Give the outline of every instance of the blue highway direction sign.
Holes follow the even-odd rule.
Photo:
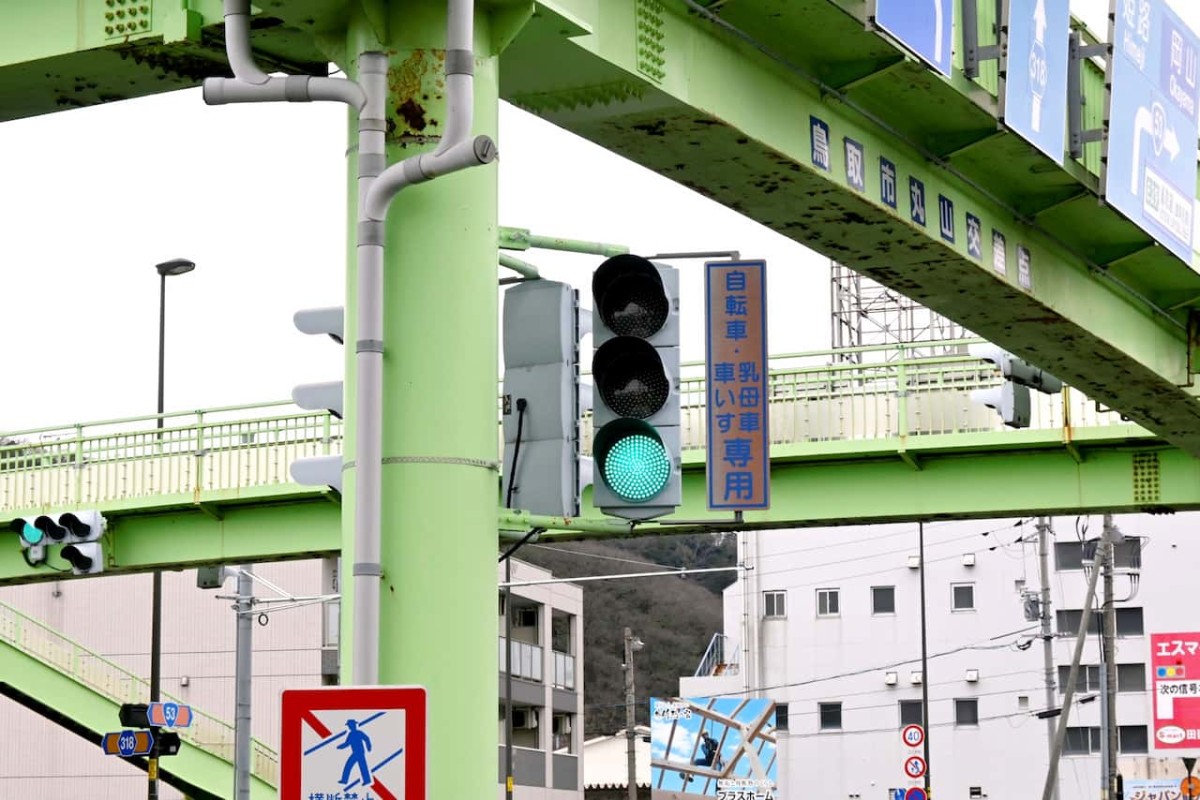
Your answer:
[[[124,730],[123,731],[106,733],[102,739],[101,744],[102,750],[108,755],[115,755],[123,757],[131,757],[151,754],[153,747],[154,740],[149,730]]]
[[[1109,126],[1106,155],[1107,161],[1103,188],[1105,200],[1190,265],[1192,261],[1197,165],[1198,112],[1200,108],[1200,39],[1162,0],[1117,0],[1113,50],[1109,63]]]
[[[172,702],[156,702],[148,704],[146,713],[149,724],[154,727],[179,728],[189,727],[192,723],[193,715],[190,706],[177,704]]]
[[[1069,50],[1069,0],[1010,0],[1008,27],[1007,65],[1002,117],[1006,125],[1060,165],[1064,162]]]
[[[887,32],[940,73],[946,76],[951,75],[953,29],[955,2],[951,0],[875,0],[874,23]]]

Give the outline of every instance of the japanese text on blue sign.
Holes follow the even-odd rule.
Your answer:
[[[710,262],[706,264],[707,334],[707,468],[709,509],[764,509],[769,507],[769,482],[766,305],[766,261],[747,262]]]

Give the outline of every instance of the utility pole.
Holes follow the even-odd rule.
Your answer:
[[[627,768],[628,800],[637,800],[636,765],[635,697],[633,653],[643,647],[642,641],[632,635],[631,628],[625,626],[624,631],[625,706],[627,749]]]
[[[923,744],[923,756],[926,766],[924,781],[925,794],[928,798],[931,793],[931,754],[928,685],[929,687],[927,640],[926,585],[924,534],[924,523],[918,522],[919,544],[920,588],[921,639],[921,661],[922,721],[925,734]]]
[[[1076,637],[1072,660],[1062,702],[1061,717],[1055,733],[1054,742],[1042,795],[1042,800],[1051,800],[1057,784],[1059,761],[1065,741],[1071,707],[1081,660],[1095,598],[1097,582],[1103,564],[1096,563],[1091,573],[1084,601]],[[1096,558],[1102,561],[1107,553],[1106,547],[1098,546]],[[1106,526],[1102,537],[1101,546],[1108,539],[1109,531]]]
[[[1111,514],[1105,514],[1102,539],[1097,549],[1103,548],[1103,633],[1102,646],[1103,692],[1104,750],[1101,800],[1110,800],[1115,797],[1117,769],[1117,758],[1119,750],[1115,708],[1117,671],[1115,661],[1115,607],[1113,593],[1113,572],[1115,556],[1115,540],[1121,534],[1116,530]]]
[[[1052,709],[1055,705],[1056,673],[1053,650],[1053,637],[1051,617],[1051,595],[1048,560],[1048,543],[1050,528],[1049,520],[1045,517],[1039,517],[1037,524],[1040,590],[1040,601],[1039,605],[1045,676],[1045,709]],[[1048,755],[1053,759],[1056,726],[1054,717],[1047,717]],[[1054,800],[1058,799],[1058,787],[1056,782],[1053,788]]]
[[[252,649],[253,629],[252,611],[254,602],[253,591],[253,581],[248,565],[242,565],[237,573],[235,701],[235,757],[234,800],[250,800],[251,752]]]

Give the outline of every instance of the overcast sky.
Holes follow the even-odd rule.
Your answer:
[[[157,262],[180,256],[196,261],[196,272],[168,280],[166,408],[172,411],[286,398],[294,383],[332,379],[341,373],[341,353],[332,344],[296,333],[290,319],[296,309],[343,302],[346,114],[341,104],[273,104],[206,107],[197,89],[0,124],[0,266],[0,338],[0,372],[9,388],[0,407],[0,431],[152,413],[156,400],[158,301]],[[828,260],[716,204],[519,110],[503,105],[500,130],[500,223],[549,235],[623,243],[640,253],[727,248],[768,260],[770,272],[769,334],[772,353],[829,346]],[[702,268],[698,262],[681,263],[684,289],[684,359],[703,357]],[[542,267],[543,274],[585,287],[598,258],[529,252],[520,255]],[[1107,0],[1072,0],[1072,9],[1105,37]],[[1178,10],[1200,29],[1200,3],[1178,3]]]

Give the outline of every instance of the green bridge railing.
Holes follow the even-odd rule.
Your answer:
[[[0,433],[0,511],[57,508],[171,495],[199,500],[213,492],[232,492],[290,483],[288,467],[295,458],[341,453],[342,422],[326,412],[306,412],[285,401],[165,414],[161,431],[154,415]],[[773,445],[810,443],[804,453],[819,456],[822,442],[909,443],[922,437],[956,435],[963,447],[971,446],[970,434],[988,433],[991,447],[1005,429],[995,412],[970,400],[971,391],[999,385],[1003,380],[992,366],[965,354],[967,345],[979,339],[787,354],[772,358],[769,373],[770,436]],[[1046,443],[1074,441],[1080,429],[1123,425],[1122,436],[1153,437],[1069,388],[1059,395],[1035,395],[1031,429],[1046,432]],[[706,390],[702,364],[687,364],[681,377],[682,433],[684,451],[700,451],[706,446]],[[590,450],[590,417],[584,417],[584,451]]]
[[[67,638],[53,628],[25,615],[6,603],[0,603],[0,640],[83,685],[115,704],[143,702],[150,692],[148,682],[100,655]],[[193,721],[191,727],[178,729],[181,740],[233,764],[234,758],[234,727],[193,707]],[[251,773],[271,786],[278,786],[278,753],[256,739],[252,739]],[[163,693],[163,698],[187,706],[187,702]]]

